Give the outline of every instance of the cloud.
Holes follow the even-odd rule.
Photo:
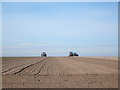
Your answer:
[[[4,45],[3,48],[6,49],[11,49],[22,48],[26,48],[29,47],[27,48],[33,47],[37,47],[35,46],[40,47],[46,47],[50,45],[46,44],[37,44],[25,42],[15,45]]]
[[[46,44],[37,44],[24,42],[22,43],[20,43],[19,46],[24,47],[32,47],[30,46],[34,47],[32,46],[38,46],[42,47],[45,46],[49,46]]]

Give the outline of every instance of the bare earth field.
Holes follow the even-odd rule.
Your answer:
[[[118,88],[118,60],[116,59],[103,58],[81,57],[4,57],[2,61],[2,87],[5,88]]]

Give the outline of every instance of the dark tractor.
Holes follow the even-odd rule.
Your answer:
[[[69,52],[69,56],[74,56],[73,52]]]
[[[79,56],[75,51],[74,56]]]
[[[41,55],[41,57],[47,57],[46,51],[45,53],[44,51]]]
[[[69,56],[79,56],[76,52],[72,53],[74,52],[69,52]]]

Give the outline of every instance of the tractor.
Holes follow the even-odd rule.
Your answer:
[[[75,52],[69,52],[69,56],[80,56]]]
[[[41,57],[47,57],[46,51],[45,53],[44,51],[41,55]]]

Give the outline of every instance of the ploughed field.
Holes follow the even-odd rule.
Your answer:
[[[118,86],[118,60],[114,59],[104,58],[80,57],[4,57],[2,61],[2,84],[3,88],[117,88]]]

